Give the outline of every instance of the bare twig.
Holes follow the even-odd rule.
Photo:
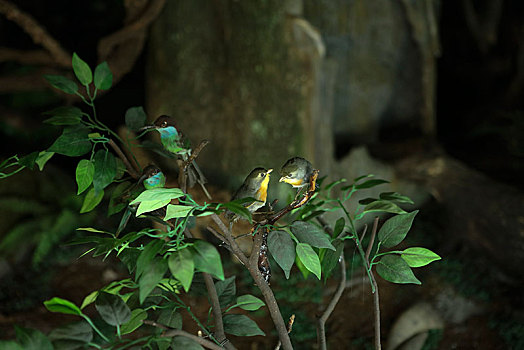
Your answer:
[[[165,330],[165,332],[160,336],[171,338],[177,336],[182,336],[190,339],[209,349],[216,350],[223,350],[223,348],[213,342],[198,336],[194,335],[182,330],[174,329],[150,320],[143,320],[144,324],[146,324]]]
[[[225,335],[222,315],[218,296],[213,280],[212,276],[207,273],[203,273],[205,283],[213,313],[215,324],[215,336],[218,341],[222,343],[225,342],[226,349],[236,349],[232,345],[227,339]]]
[[[291,333],[295,318],[295,314],[292,314],[289,320],[287,327],[288,334]],[[279,350],[282,344],[280,340],[279,340],[274,350]]]
[[[365,260],[369,262],[369,257],[373,246],[377,231],[378,222],[378,218],[377,216],[374,220],[373,225],[371,237],[366,251]],[[367,229],[367,224],[366,227]]]
[[[137,170],[131,164],[128,159],[117,144],[111,139],[109,139],[109,144],[113,149],[115,152],[123,162],[127,169],[129,174],[136,180],[140,178],[140,175]]]
[[[150,0],[148,6],[143,10],[142,15],[131,23],[115,32],[101,39],[98,45],[98,52],[101,58],[106,59],[115,48],[124,42],[133,39],[139,33],[147,28],[159,15],[165,4],[166,0]]]
[[[62,48],[58,41],[55,40],[44,28],[41,24],[36,21],[33,17],[26,13],[10,2],[5,0],[0,0],[0,13],[4,14],[6,18],[16,23],[30,36],[35,43],[43,46],[54,58],[58,64],[64,67],[69,67],[71,63],[71,55]]]
[[[3,47],[0,50],[0,62],[10,61],[14,61],[23,64],[35,65],[39,65],[56,66],[56,62],[54,58],[47,51],[43,50],[20,50]]]
[[[202,140],[198,146],[194,149],[192,151],[190,156],[183,164],[183,171],[186,171],[187,167],[195,160],[203,149],[204,148],[208,145],[210,141],[208,140]]]
[[[346,267],[345,262],[344,255],[342,254],[339,261],[340,264],[341,276],[338,287],[330,302],[326,308],[323,314],[318,318],[317,329],[317,340],[320,350],[327,350],[327,345],[325,333],[325,324],[327,320],[330,316],[341,297],[343,293],[346,286]]]
[[[249,260],[241,250],[234,238],[231,231],[220,219],[216,214],[211,215],[212,220],[216,223],[230,245],[232,251],[239,260],[244,264],[260,290],[263,296],[280,339],[285,350],[292,350],[293,348],[283,319],[276,299],[271,289],[258,269],[258,255],[257,246],[259,250],[262,241],[262,237],[259,233],[255,235],[253,244],[252,253]]]
[[[375,278],[374,274],[371,270],[370,263],[368,258],[370,254],[366,254],[365,264],[370,273],[373,286],[375,290],[373,294],[374,308],[375,337],[375,350],[381,350],[380,321],[380,313],[379,294],[378,285]],[[379,218],[375,216],[373,227],[371,234],[371,240],[370,245],[376,236]]]

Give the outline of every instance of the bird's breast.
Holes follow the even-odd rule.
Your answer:
[[[266,176],[262,182],[259,188],[256,193],[256,199],[257,199],[262,202],[265,203],[267,198],[267,193],[269,180],[269,176]]]

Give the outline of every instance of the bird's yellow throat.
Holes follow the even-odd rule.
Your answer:
[[[267,197],[267,192],[269,180],[270,179],[269,172],[265,177],[256,193],[257,195],[257,199],[263,202],[265,202]]]

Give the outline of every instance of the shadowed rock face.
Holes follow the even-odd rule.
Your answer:
[[[171,114],[194,145],[204,138],[213,141],[200,155],[199,162],[210,181],[238,187],[246,173],[258,166],[278,168],[291,156],[302,156],[310,160],[322,176],[330,174],[335,167],[334,150],[335,138],[349,144],[369,143],[377,139],[381,128],[385,125],[418,118],[420,114],[420,60],[415,48],[405,7],[398,2],[384,2],[379,0],[317,1],[270,0],[262,2],[228,1],[219,2],[205,1],[168,2],[162,14],[151,31],[147,76],[147,111],[151,119],[161,114]],[[281,189],[277,186],[272,186],[274,193]]]

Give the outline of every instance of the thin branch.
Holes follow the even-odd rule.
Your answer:
[[[263,296],[280,339],[285,350],[292,350],[293,348],[283,319],[276,299],[271,289],[260,272],[257,265],[257,259],[253,259],[255,263],[250,263],[248,259],[241,250],[234,238],[231,232],[215,213],[210,217],[218,226],[231,247],[231,249],[240,261],[244,264],[260,290]],[[258,233],[253,244],[256,247],[260,247],[262,238]],[[258,252],[252,255],[258,258]]]
[[[326,308],[324,312],[318,320],[317,327],[317,340],[320,350],[327,350],[327,345],[325,333],[325,324],[327,320],[330,316],[341,297],[345,289],[346,285],[346,267],[345,262],[344,255],[342,254],[339,261],[340,263],[341,274],[341,278],[337,289],[330,302]]]
[[[120,45],[124,42],[132,39],[147,28],[159,15],[165,4],[166,0],[151,0],[149,5],[143,11],[141,17],[140,17],[125,27],[101,39],[98,45],[98,52],[101,59],[106,59],[114,49],[116,47]]]
[[[186,171],[187,167],[196,159],[201,151],[208,145],[210,141],[208,140],[202,140],[198,146],[194,149],[192,150],[191,155],[183,164],[183,171]]]
[[[193,335],[185,331],[171,328],[153,321],[149,320],[143,320],[144,324],[147,324],[152,326],[158,328],[165,330],[161,336],[161,337],[165,337],[170,338],[177,336],[182,336],[190,339],[209,349],[216,350],[223,350],[223,347],[218,345],[213,342],[198,336]]]
[[[69,67],[71,63],[71,55],[65,50],[61,46],[58,41],[53,38],[44,28],[41,24],[40,24],[30,15],[21,10],[15,5],[5,0],[0,0],[0,13],[4,14],[6,18],[12,21],[22,28],[32,39],[35,43],[44,47],[54,58],[58,64],[65,67]]]
[[[369,258],[374,242],[376,236],[379,218],[377,217],[375,217],[373,224],[373,226],[370,241],[367,248],[365,258],[365,260],[369,262]]]
[[[109,139],[109,144],[113,149],[115,152],[123,162],[127,169],[129,174],[136,180],[140,178],[140,174],[138,172],[131,164],[128,159],[117,144],[111,139]]]
[[[289,320],[287,327],[288,334],[291,333],[292,329],[295,319],[295,314],[292,314]],[[280,340],[279,340],[274,350],[279,350],[282,344]]]
[[[57,63],[53,57],[47,51],[43,50],[20,50],[4,47],[0,47],[0,62],[12,61],[17,62],[22,64],[35,65],[39,65],[56,66]]]
[[[233,253],[239,260],[243,264],[247,266],[248,262],[248,258],[246,256],[240,248],[238,244],[234,238],[231,232],[217,215],[214,214],[210,216],[213,221],[217,224],[219,228],[222,232],[224,237],[229,245]]]
[[[370,263],[368,258],[370,254],[366,254],[366,258],[365,261],[366,267],[370,273],[372,282],[374,289],[373,297],[374,307],[374,313],[375,335],[375,350],[381,350],[380,321],[380,311],[379,294],[378,285],[375,278],[374,274],[371,270]],[[371,246],[375,236],[376,236],[379,218],[377,216],[374,221],[370,246]]]
[[[222,315],[218,295],[211,275],[207,273],[203,273],[205,283],[208,294],[210,301],[215,322],[215,336],[220,343],[226,342],[226,349],[234,349],[234,347],[227,339],[225,335]]]

